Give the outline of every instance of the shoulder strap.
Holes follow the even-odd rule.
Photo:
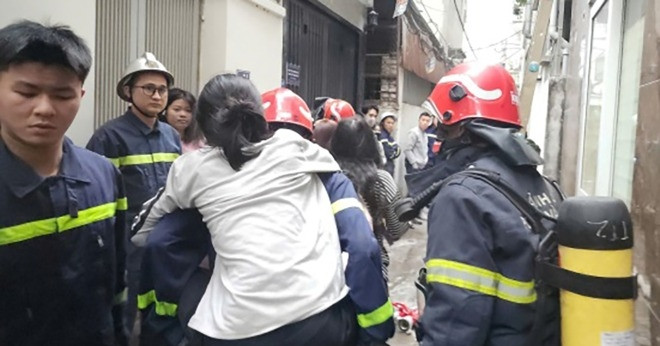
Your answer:
[[[532,229],[533,233],[544,235],[548,233],[547,228],[543,225],[542,220],[545,219],[555,222],[555,219],[544,214],[534,207],[505,181],[501,178],[500,174],[496,172],[488,170],[472,168],[453,174],[444,180],[440,189],[455,179],[462,177],[470,177],[481,181],[489,185],[506,197],[521,213]]]

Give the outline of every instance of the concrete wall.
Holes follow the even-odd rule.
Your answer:
[[[580,131],[580,120],[582,109],[582,102],[583,76],[587,76],[586,65],[590,16],[590,8],[587,1],[573,1],[569,50],[569,55],[567,63],[566,90],[566,97],[564,103],[564,117],[562,127],[562,137],[559,182],[566,193],[573,196],[577,190],[576,178],[577,172]]]
[[[650,286],[643,290],[645,294],[639,298],[645,299],[644,311],[649,320],[651,332],[651,345],[656,346],[660,345],[660,290],[660,214],[660,200],[657,187],[660,180],[660,143],[657,138],[660,128],[658,117],[660,110],[660,72],[657,65],[660,60],[660,48],[658,44],[660,37],[660,0],[646,0],[644,39],[640,84],[632,87],[639,88],[638,120],[635,149],[635,159],[632,202],[631,206],[635,231],[635,265],[644,276]]]
[[[347,21],[352,25],[361,31],[362,31],[366,23],[367,8],[369,5],[365,6],[364,4],[373,3],[373,0],[362,1],[352,0],[318,0],[319,3]]]
[[[435,85],[428,81],[419,77],[412,72],[403,69],[403,79],[402,102],[418,106],[422,104],[431,93]]]
[[[84,39],[92,52],[94,57],[96,12],[95,1],[87,0],[62,0],[56,1],[24,0],[18,1],[0,0],[0,28],[19,20],[26,19],[47,24],[62,24],[70,26],[73,31]],[[83,86],[87,93],[83,98],[78,115],[66,134],[78,145],[84,146],[93,132],[94,116],[94,87],[95,83],[94,64]]]
[[[454,0],[445,0],[437,1],[427,1],[428,5],[433,7],[427,7],[431,14],[433,19],[438,25],[447,44],[452,48],[462,48],[464,36],[454,3]],[[464,0],[460,0],[455,2],[458,5],[459,13],[464,14],[466,9],[466,4]]]
[[[283,20],[286,11],[282,6],[271,0],[205,0],[203,10],[203,20],[201,24],[200,47],[200,90],[209,79],[219,73],[231,72],[235,73],[237,69],[250,71],[250,78],[261,92],[281,85],[282,76]]]
[[[542,154],[545,148],[546,122],[547,121],[548,107],[549,83],[547,79],[547,69],[545,68],[540,72],[545,76],[541,80],[537,80],[533,98],[529,121],[527,127],[527,134],[541,149]]]

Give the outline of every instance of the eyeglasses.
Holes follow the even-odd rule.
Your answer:
[[[151,84],[146,84],[148,85],[138,86],[133,86],[136,88],[140,88],[146,96],[153,96],[157,91],[160,96],[164,96],[168,94],[168,89],[166,86],[156,87],[155,85]]]

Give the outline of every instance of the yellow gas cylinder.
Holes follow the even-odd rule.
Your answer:
[[[633,300],[636,295],[636,283],[632,273],[632,256],[633,238],[631,218],[626,206],[621,200],[609,197],[574,197],[565,200],[560,206],[558,221],[555,228],[558,238],[560,267],[571,272],[576,278],[568,280],[570,287],[561,287],[560,294],[562,346],[634,346],[634,307]]]

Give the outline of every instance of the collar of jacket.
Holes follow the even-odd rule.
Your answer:
[[[4,143],[0,140],[0,167],[10,167],[1,178],[6,182],[8,187],[17,198],[22,198],[34,190],[44,182],[45,178],[38,175],[31,167],[11,153]],[[79,158],[75,151],[72,141],[66,137],[63,139],[63,152],[60,164],[59,172],[56,177],[88,183],[92,182],[86,176],[80,163]]]
[[[431,168],[416,172],[405,176],[406,181],[410,195],[416,195],[430,186],[435,182],[443,179],[457,172],[465,169],[479,158],[492,151],[489,147],[475,146],[462,146],[448,153]]]
[[[153,132],[160,132],[159,126],[160,120],[156,119],[153,129],[149,127],[132,112],[131,108],[129,108],[124,115],[128,120],[132,124],[137,128],[138,128],[141,133],[145,135],[148,135]]]
[[[473,134],[481,138],[498,149],[498,156],[502,158],[507,164],[514,167],[521,166],[537,166],[543,164],[543,160],[538,152],[531,147],[524,136],[519,130],[511,128],[505,128],[493,126],[481,121],[474,120],[465,125],[466,129]]]

